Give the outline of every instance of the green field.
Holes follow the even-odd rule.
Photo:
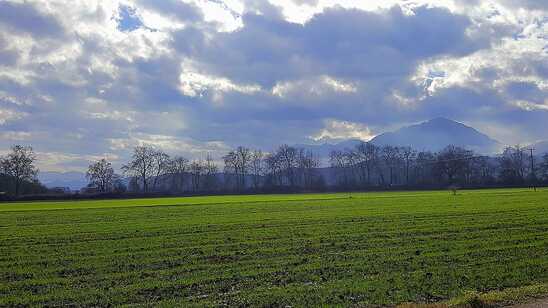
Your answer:
[[[408,192],[344,194],[228,196],[97,201],[8,203],[0,204],[0,306],[19,305],[192,305],[269,305],[282,306],[396,304],[408,302],[423,303],[447,301],[471,291],[484,292],[525,286],[546,285],[548,281],[548,190],[485,190],[460,192],[456,197],[447,192]]]

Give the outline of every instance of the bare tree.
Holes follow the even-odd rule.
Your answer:
[[[203,168],[204,186],[208,189],[206,190],[212,191],[217,189],[217,178],[216,176],[218,171],[218,167],[211,155],[208,153],[204,162],[203,163]]]
[[[356,151],[349,149],[345,149],[343,153],[347,168],[349,176],[349,185],[354,186],[356,182],[356,178],[363,182],[365,180],[363,177],[363,173],[361,170],[361,159]]]
[[[335,169],[336,173],[338,173],[337,182],[347,189],[350,185],[349,166],[345,152],[338,150],[333,150],[330,154],[330,161],[331,167]]]
[[[400,158],[400,151],[398,147],[391,146],[387,145],[382,148],[382,157],[386,165],[389,169],[390,183],[391,187],[394,183],[394,171],[397,166],[398,162]]]
[[[89,165],[88,170],[86,176],[91,185],[97,188],[101,192],[108,192],[112,190],[114,186],[114,183],[117,177],[111,163],[104,158]]]
[[[231,151],[224,156],[223,155],[224,167],[224,182],[227,189],[234,189],[239,190],[239,183],[237,173],[238,166],[236,153],[233,151]],[[234,187],[231,186],[234,185]]]
[[[378,162],[379,151],[378,147],[373,144],[369,142],[366,143],[362,142],[356,146],[356,151],[358,155],[360,161],[360,165],[362,173],[366,173],[364,177],[367,185],[371,185],[371,177],[374,167]]]
[[[282,172],[287,180],[290,188],[293,189],[296,187],[297,177],[296,170],[298,167],[298,152],[296,148],[287,145],[283,145],[278,148],[277,153],[281,166]]]
[[[233,151],[231,151],[226,155],[223,158],[225,166],[225,173],[234,175],[236,178],[236,186],[238,190],[244,190],[246,187],[246,178],[249,172],[251,162],[252,158],[252,151],[248,148],[240,146]]]
[[[195,160],[191,162],[190,166],[191,182],[193,191],[196,192],[200,190],[202,185],[202,176],[204,169],[203,162],[198,160]]]
[[[527,161],[525,149],[519,145],[514,146],[506,148],[498,159],[500,168],[500,176],[502,181],[508,183],[521,183],[525,180],[525,176],[527,167]]]
[[[259,189],[259,188],[261,184],[261,177],[263,176],[264,170],[264,159],[263,161],[264,156],[263,152],[260,150],[255,150],[251,152],[250,168],[250,172],[252,176],[252,178],[253,186],[255,190]]]
[[[172,188],[176,191],[180,192],[184,191],[185,179],[185,175],[189,170],[189,160],[181,156],[177,156],[170,160],[168,168],[168,172],[171,176],[172,184]]]
[[[14,182],[15,192],[16,197],[20,194],[20,189],[22,184],[27,181],[33,181],[38,173],[38,169],[34,165],[36,157],[32,148],[33,147],[27,146],[16,145],[11,148],[11,152],[1,160],[0,164],[4,174],[5,174],[12,178]]]
[[[122,169],[126,175],[138,178],[142,186],[143,192],[148,192],[149,188],[149,183],[150,179],[156,175],[156,170],[155,165],[156,161],[155,154],[156,156],[156,151],[153,147],[149,146],[138,146],[134,148],[132,156],[132,160],[128,164],[123,166]]]
[[[473,157],[469,162],[466,169],[466,182],[478,185],[482,185],[494,182],[495,166],[491,161],[489,157],[485,156]]]
[[[434,175],[433,168],[435,160],[435,155],[431,152],[428,151],[424,152],[418,152],[415,162],[414,170],[417,183],[424,185],[433,183],[433,177]]]
[[[456,146],[450,145],[437,154],[435,167],[439,175],[445,176],[450,184],[456,184],[455,181],[460,174],[464,179],[464,174],[469,163],[474,154],[473,152]]]
[[[268,183],[273,186],[282,186],[282,169],[280,157],[276,153],[272,153],[267,155],[265,159],[265,163],[267,178]]]
[[[415,150],[408,146],[406,147],[401,148],[401,153],[403,158],[405,162],[405,167],[406,185],[409,185],[409,173],[411,164],[416,157],[417,153]]]
[[[170,156],[161,150],[155,150],[153,154],[153,158],[154,162],[153,165],[154,171],[153,186],[153,190],[157,190],[157,186],[159,182],[162,178],[165,175],[169,172],[170,162]]]
[[[298,159],[298,164],[302,179],[302,184],[305,189],[309,189],[313,186],[316,175],[315,170],[320,166],[320,161],[318,157],[314,155],[311,151],[305,151],[302,149],[300,149]]]
[[[252,153],[250,149],[245,147],[240,146],[235,150],[236,155],[237,167],[237,172],[240,185],[241,188],[244,189],[246,188],[246,178],[248,174],[250,166],[251,159],[252,157]]]

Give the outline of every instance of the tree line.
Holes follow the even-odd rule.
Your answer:
[[[548,153],[539,158],[528,154],[528,149],[520,146],[507,147],[501,154],[494,156],[479,155],[473,151],[451,145],[438,152],[418,151],[410,147],[378,146],[372,143],[363,142],[350,149],[332,151],[328,158],[322,158],[309,150],[284,144],[271,152],[240,146],[227,153],[217,161],[208,153],[204,159],[189,159],[182,156],[172,156],[161,150],[149,145],[142,145],[134,148],[130,159],[117,174],[111,162],[101,159],[90,164],[86,174],[89,184],[85,191],[92,193],[116,193],[133,192],[150,193],[154,192],[184,194],[232,192],[236,193],[253,192],[297,192],[304,191],[389,189],[394,188],[440,188],[452,186],[471,187],[487,187],[513,185],[533,185],[548,184]],[[7,155],[0,157],[0,192],[17,196],[23,194],[43,194],[49,191],[37,181],[36,155],[30,146],[15,145]]]
[[[160,150],[150,146],[141,146],[135,147],[130,161],[122,167],[123,174],[129,179],[128,190],[145,192],[196,193],[226,191],[230,192],[263,191],[283,190],[290,191],[324,189],[323,178],[318,174],[317,170],[320,165],[320,159],[311,152],[285,145],[270,153],[266,153],[260,150],[239,146],[222,157],[223,168],[219,168],[219,163],[209,154],[203,159],[190,160],[180,156],[172,157]],[[95,170],[95,163],[90,166],[87,176],[93,179],[102,178]]]
[[[493,157],[478,154],[473,151],[456,146],[450,145],[438,152],[424,151],[417,151],[411,147],[385,146],[377,146],[371,143],[359,143],[355,148],[341,151],[332,151],[330,155],[330,165],[336,172],[337,185],[345,187],[396,186],[421,187],[434,187],[456,185],[472,187],[478,187],[502,185],[522,185],[531,184],[536,185],[548,182],[548,153],[540,159],[527,155],[527,148],[518,145],[505,148],[501,154]],[[535,167],[535,158],[539,161]]]
[[[332,151],[326,161],[311,151],[302,148],[284,145],[271,152],[240,146],[230,151],[217,162],[208,154],[204,159],[190,160],[181,156],[172,156],[151,146],[139,146],[134,148],[130,161],[122,167],[123,176],[128,180],[127,190],[134,192],[199,193],[234,192],[288,192],[360,189],[419,188],[439,188],[452,186],[473,187],[486,187],[548,183],[548,153],[541,158],[527,156],[527,149],[520,146],[507,147],[501,154],[493,157],[478,154],[473,151],[451,145],[438,152],[418,151],[410,147],[379,146],[365,141],[349,149]],[[114,169],[103,160],[90,165],[88,175],[92,186],[104,193],[120,186],[113,180],[123,178],[114,174]],[[108,166],[109,173],[103,170],[98,166]],[[538,159],[537,166],[531,159]]]

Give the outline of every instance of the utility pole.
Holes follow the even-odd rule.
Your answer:
[[[530,152],[531,168],[531,179],[533,188],[536,193],[536,176],[534,162],[534,157],[533,152],[535,149],[533,148],[529,148]]]

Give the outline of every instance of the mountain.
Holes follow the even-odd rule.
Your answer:
[[[373,138],[370,142],[380,146],[386,145],[403,146],[410,146],[418,150],[438,151],[449,145],[453,145],[463,147],[484,154],[491,154],[497,152],[501,148],[501,144],[497,141],[471,127],[465,125],[461,123],[444,118],[436,118],[422,123],[401,128],[396,131],[384,133]]]
[[[312,152],[320,157],[329,157],[330,153],[334,150],[338,150],[351,149],[361,142],[361,140],[353,139],[349,139],[341,141],[332,143],[314,144],[313,145],[309,144],[299,144],[295,145],[295,147],[304,149]]]
[[[498,152],[503,147],[499,142],[480,132],[473,128],[452,120],[441,118],[437,118],[414,125],[404,127],[392,132],[388,132],[378,135],[369,141],[379,146],[389,145],[398,146],[410,146],[419,151],[427,150],[432,151],[438,151],[451,144],[473,150],[482,154],[493,154]],[[313,152],[323,158],[328,157],[331,150],[343,150],[348,148],[352,148],[362,141],[353,139],[343,141],[321,144],[305,145],[301,144],[296,146]]]
[[[38,177],[39,181],[44,185],[49,188],[60,187],[67,187],[73,190],[78,190],[83,187],[85,187],[88,183],[84,172],[39,172]]]

